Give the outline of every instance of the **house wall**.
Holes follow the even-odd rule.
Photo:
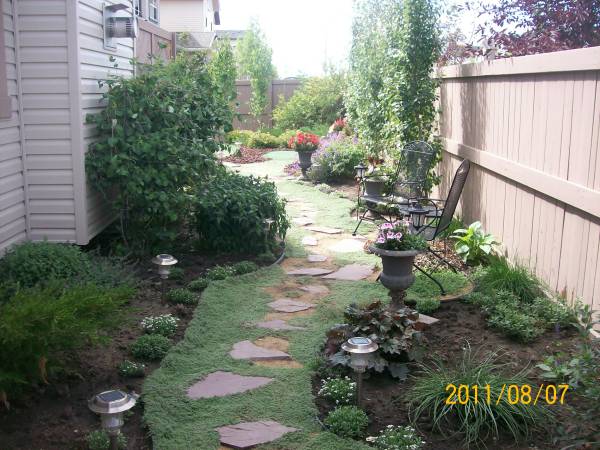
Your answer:
[[[440,131],[446,150],[440,167],[443,178],[441,186],[442,195],[447,192],[454,172],[463,157],[474,162],[461,199],[459,213],[467,224],[480,219],[486,231],[495,235],[503,244],[503,251],[513,260],[527,265],[554,290],[565,293],[569,298],[579,297],[596,309],[600,306],[600,47],[596,47],[459,66],[446,67],[442,70]]]
[[[201,0],[162,0],[160,3],[160,27],[168,31],[175,32],[195,32],[210,31],[210,28],[206,29],[205,24],[206,3],[211,3]]]
[[[10,246],[26,239],[28,235],[28,219],[26,215],[26,189],[23,152],[21,146],[21,117],[19,109],[19,92],[20,88],[17,78],[17,59],[15,45],[15,27],[13,17],[13,6],[11,0],[2,0],[4,32],[4,38],[8,92],[12,99],[12,113],[9,119],[0,119],[0,253]]]

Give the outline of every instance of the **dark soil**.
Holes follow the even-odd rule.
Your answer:
[[[139,324],[144,317],[171,313],[180,318],[177,334],[171,339],[175,343],[182,339],[187,325],[192,317],[195,306],[172,305],[161,300],[162,286],[155,273],[155,268],[149,262],[138,265],[137,270],[141,283],[136,295],[127,306],[122,326],[109,335],[110,341],[105,345],[82,348],[77,354],[64,361],[67,371],[52,378],[49,385],[41,386],[26,397],[18,400],[11,399],[10,411],[0,408],[0,450],[65,449],[86,449],[86,436],[92,431],[100,429],[100,421],[98,416],[88,410],[87,401],[94,394],[108,389],[142,392],[143,378],[121,378],[116,367],[125,359],[134,360],[128,351],[130,346],[142,333]],[[254,259],[246,256],[211,256],[195,254],[177,255],[179,266],[185,270],[184,280],[166,280],[164,287],[165,291],[175,287],[184,287],[191,281],[202,275],[209,267]],[[127,417],[123,431],[128,441],[128,449],[144,450],[152,448],[151,440],[143,423],[143,406],[140,401]],[[158,367],[160,363],[146,363],[146,376]]]
[[[239,164],[246,164],[262,162],[268,160],[263,155],[270,152],[275,149],[256,149],[244,147],[240,147],[240,155],[234,155],[223,158],[223,161]]]
[[[526,367],[532,368],[546,356],[558,351],[568,352],[575,349],[577,338],[576,333],[566,329],[558,333],[550,331],[533,343],[521,344],[512,341],[486,326],[484,314],[478,307],[457,301],[442,303],[440,309],[431,315],[441,320],[424,332],[427,342],[427,358],[438,358],[450,364],[461,360],[463,348],[468,344],[482,356],[498,350],[502,352],[501,361],[507,363],[510,371],[517,372]],[[364,407],[370,418],[369,435],[373,436],[388,425],[404,425],[409,423],[407,395],[414,383],[414,378],[409,375],[408,381],[400,382],[385,374],[370,375],[364,382]],[[586,428],[597,426],[592,423],[586,423],[582,418],[587,408],[583,400],[569,391],[566,396],[565,405],[554,408],[558,416],[558,422],[567,433],[574,430],[581,432]],[[557,427],[542,423],[550,429],[537,431],[528,441],[516,445],[508,436],[497,442],[491,440],[485,443],[488,449],[558,449],[566,446],[565,441],[559,445],[553,445],[551,440]],[[429,423],[420,423],[418,427],[427,444],[425,448],[439,450],[457,450],[465,448],[459,436],[444,437],[432,431]],[[335,405],[316,395],[322,383],[319,377],[313,379],[313,390],[322,420]],[[537,386],[544,382],[535,378],[535,371],[532,371],[531,384]],[[413,367],[410,375],[417,375],[417,367]]]

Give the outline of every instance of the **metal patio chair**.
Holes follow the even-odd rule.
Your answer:
[[[416,202],[428,204],[424,208],[428,210],[426,215],[428,222],[423,226],[417,229],[411,225],[410,230],[412,234],[416,234],[421,236],[428,242],[432,242],[443,232],[450,226],[470,169],[470,160],[464,159],[458,168],[455,174],[446,200],[425,198],[417,199]],[[458,270],[438,252],[434,250],[428,245],[427,251],[446,264],[455,272]],[[442,295],[446,294],[445,290],[441,283],[415,263],[414,267],[437,284],[440,289]]]
[[[400,217],[402,206],[408,206],[412,200],[423,197],[424,188],[428,172],[432,161],[435,157],[435,151],[426,141],[415,141],[406,145],[401,151],[395,172],[390,181],[393,185],[391,194],[379,196],[366,195],[365,181],[369,179],[368,175],[359,180],[360,186],[357,202],[357,215],[358,223],[353,233],[355,236],[359,227],[364,220],[374,222],[380,220],[392,221],[394,217]],[[360,215],[360,206],[365,206],[365,211]],[[373,217],[367,217],[369,213]]]

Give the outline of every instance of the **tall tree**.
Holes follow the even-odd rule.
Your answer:
[[[236,84],[237,74],[236,64],[230,40],[228,39],[220,39],[217,43],[209,63],[208,70],[214,84],[225,102],[229,105],[231,120],[233,119],[234,113],[234,102],[237,96]],[[227,128],[232,129],[231,123]]]
[[[250,26],[237,46],[237,56],[239,75],[249,78],[252,91],[249,105],[251,114],[260,124],[262,115],[269,101],[268,94],[271,82],[276,75],[276,70],[272,62],[272,50],[268,44],[265,37],[256,21],[252,21]]]

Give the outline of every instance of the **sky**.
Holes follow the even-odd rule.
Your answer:
[[[216,29],[246,29],[253,17],[257,20],[273,51],[273,62],[277,68],[279,77],[283,78],[303,75],[314,76],[323,74],[324,63],[342,66],[347,59],[351,42],[352,8],[352,0],[221,0],[220,16],[222,24]]]

